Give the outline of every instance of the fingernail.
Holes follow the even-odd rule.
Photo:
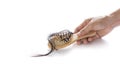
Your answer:
[[[88,38],[88,41],[92,41],[92,38]]]
[[[80,45],[80,42],[78,40],[77,45]]]
[[[84,40],[84,44],[87,44],[89,42],[85,41]]]

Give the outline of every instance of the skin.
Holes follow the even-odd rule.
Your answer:
[[[89,18],[83,21],[82,24],[81,24],[75,29],[74,33],[77,33],[79,37],[80,36],[81,36],[85,35],[90,32],[93,31],[97,32],[97,34],[95,36],[82,39],[77,41],[77,43],[78,45],[82,43],[85,44],[86,44],[95,40],[101,38],[111,32],[116,26],[120,25],[120,9],[117,10],[109,15],[108,16],[100,17]]]

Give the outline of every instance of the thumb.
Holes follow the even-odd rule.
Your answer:
[[[82,36],[87,34],[88,33],[92,30],[90,25],[89,24],[87,25],[77,33],[78,36]]]
[[[81,24],[75,29],[74,33],[77,33],[78,32],[88,24],[93,18],[90,18],[86,19],[86,20],[81,23],[83,24]]]

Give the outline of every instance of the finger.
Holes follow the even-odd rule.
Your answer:
[[[78,40],[77,43],[77,45],[80,45],[81,44],[81,40]]]
[[[88,39],[89,43],[90,42],[94,39],[91,37],[89,38]]]
[[[93,37],[93,40],[98,39],[101,37],[97,34]]]
[[[101,38],[101,37],[98,32],[96,32],[96,36],[97,38]]]
[[[89,23],[92,19],[93,18],[88,18],[90,19],[86,19],[83,23],[82,21],[82,25],[81,23],[75,30],[74,33],[77,33],[78,32]]]
[[[81,36],[88,34],[92,29],[91,26],[87,25],[87,26],[80,30],[80,32],[76,35]]]
[[[93,42],[95,40],[99,38],[96,36],[95,35],[92,39]]]
[[[87,44],[88,42],[87,38],[80,40],[84,43],[82,44]]]
[[[101,38],[96,34],[95,36],[88,38],[89,43],[90,42],[94,40]]]

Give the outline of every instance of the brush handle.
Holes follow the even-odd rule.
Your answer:
[[[86,38],[91,37],[96,35],[96,32],[92,31],[93,32],[89,32],[88,34],[82,36],[78,36],[78,33],[73,34],[71,42],[72,43],[78,40]]]
[[[77,40],[84,39],[82,38],[92,37],[96,35],[96,32],[93,32],[93,31],[83,36],[78,37]]]

